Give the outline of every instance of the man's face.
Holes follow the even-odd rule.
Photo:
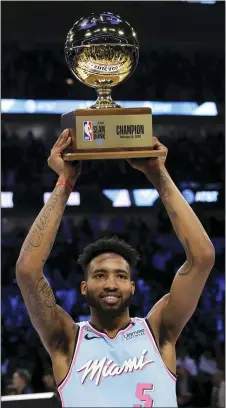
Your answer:
[[[25,387],[25,382],[23,378],[21,377],[19,373],[15,372],[12,377],[12,383],[13,387],[17,388],[15,389],[20,389],[24,387]]]
[[[129,306],[132,295],[134,294],[135,288],[134,282],[130,280],[130,267],[125,259],[119,255],[112,253],[106,253],[98,256],[89,263],[87,274],[88,274],[87,281],[83,281],[81,285],[81,292],[85,296],[90,307],[95,309],[101,314],[105,313],[114,316],[119,316]]]
[[[55,388],[56,384],[55,386],[55,381],[52,375],[48,374],[45,374],[43,377],[43,382],[46,389],[51,389]]]

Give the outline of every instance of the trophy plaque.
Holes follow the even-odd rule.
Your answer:
[[[114,159],[125,158],[139,158],[165,156],[165,151],[157,151],[153,150],[152,131],[152,113],[151,108],[124,108],[112,100],[111,95],[112,88],[120,83],[130,76],[135,69],[139,58],[139,47],[136,33],[129,23],[123,20],[117,15],[110,13],[102,13],[83,18],[76,22],[68,33],[65,45],[65,57],[68,67],[78,80],[88,86],[95,88],[98,96],[96,102],[87,109],[78,109],[61,116],[62,129],[69,128],[72,139],[71,146],[64,155],[64,160]]]

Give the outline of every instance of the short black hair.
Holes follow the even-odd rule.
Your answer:
[[[87,269],[90,262],[97,256],[108,252],[115,253],[123,257],[127,261],[131,268],[135,267],[140,259],[138,252],[127,243],[123,240],[118,238],[119,237],[115,236],[111,237],[105,237],[100,239],[96,241],[84,248],[83,252],[78,259],[78,263],[82,268],[86,277]]]
[[[48,367],[48,369],[47,367],[43,373],[43,377],[47,375],[53,376],[53,371],[51,367]]]

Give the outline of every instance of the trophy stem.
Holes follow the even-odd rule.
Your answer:
[[[90,108],[94,108],[98,109],[105,108],[120,108],[121,106],[112,100],[111,93],[111,89],[110,87],[108,88],[96,88],[96,89],[98,96],[97,100],[96,101]]]

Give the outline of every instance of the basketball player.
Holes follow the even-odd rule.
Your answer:
[[[49,166],[60,176],[49,199],[34,222],[23,244],[16,268],[16,275],[30,318],[51,358],[55,378],[61,398],[63,407],[176,407],[175,376],[176,365],[175,344],[183,328],[195,310],[206,281],[214,263],[214,248],[200,222],[171,179],[165,167],[165,158],[128,161],[133,167],[144,173],[158,191],[175,231],[185,250],[186,259],[173,280],[170,292],[157,302],[146,318],[130,318],[128,306],[135,291],[135,284],[131,279],[131,271],[138,261],[137,252],[124,242],[117,239],[102,239],[88,246],[80,257],[79,262],[84,270],[84,279],[81,285],[81,293],[85,296],[90,307],[91,318],[89,322],[75,323],[69,315],[57,305],[51,288],[43,273],[43,267],[48,257],[55,239],[68,198],[80,174],[80,164],[74,165],[62,159],[62,153],[72,143],[69,131],[65,130],[54,145],[48,160]],[[154,148],[167,150],[155,137]]]

